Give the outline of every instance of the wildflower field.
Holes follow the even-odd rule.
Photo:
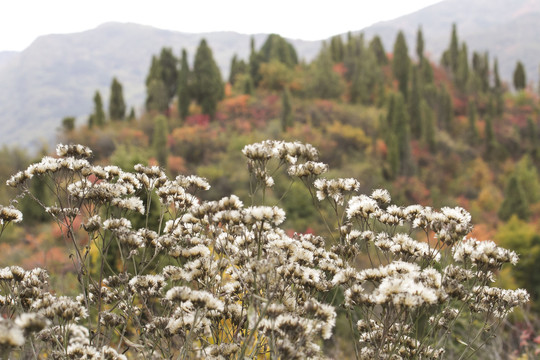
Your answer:
[[[488,346],[512,310],[528,302],[529,296],[525,289],[508,290],[492,286],[498,272],[505,263],[517,264],[517,253],[468,236],[472,229],[471,216],[461,207],[436,209],[415,204],[395,206],[388,191],[363,189],[356,178],[324,178],[329,166],[318,161],[318,152],[312,145],[277,141],[265,141],[243,147],[250,175],[249,205],[233,195],[212,201],[201,200],[200,194],[211,186],[203,177],[181,175],[172,180],[157,166],[136,165],[133,170],[91,164],[92,150],[80,145],[58,145],[56,157],[46,157],[11,177],[6,184],[21,191],[17,199],[32,198],[57,224],[64,239],[70,243],[70,257],[77,280],[76,295],[63,294],[48,283],[56,275],[40,268],[26,270],[16,265],[0,269],[0,352],[5,359],[233,359],[256,358],[283,359],[351,358],[362,359],[454,359],[489,358]],[[286,217],[285,211],[268,199],[288,197],[294,182],[303,184],[311,195],[313,205],[327,229],[327,234],[290,233],[280,227]],[[23,218],[15,202],[0,209],[1,232]],[[32,193],[30,184],[41,178],[53,195],[46,204],[40,194]],[[273,186],[275,177],[286,177],[291,185],[281,195]],[[338,348],[345,343],[347,352]]]

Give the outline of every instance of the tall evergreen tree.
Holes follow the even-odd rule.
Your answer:
[[[432,152],[436,150],[436,140],[435,135],[436,131],[435,122],[435,116],[433,111],[429,105],[426,100],[422,99],[420,104],[422,124],[422,131],[421,138],[423,143],[428,146],[429,150]]]
[[[453,102],[452,97],[446,85],[442,85],[439,94],[438,98],[439,107],[438,116],[438,120],[439,126],[449,132],[453,132],[453,121],[454,115]]]
[[[282,131],[284,132],[288,129],[287,128],[293,125],[292,106],[291,104],[290,93],[288,89],[289,88],[285,88],[282,93],[282,102],[281,100],[282,105],[281,118]]]
[[[393,122],[394,126],[394,133],[396,136],[399,152],[399,175],[410,177],[409,176],[414,176],[415,170],[410,143],[410,120],[405,105],[404,99],[401,93],[396,94],[394,112],[393,111],[394,118]]]
[[[167,89],[165,85],[161,79],[152,79],[147,86],[147,90],[146,107],[147,111],[156,111],[162,113],[166,113],[169,107]]]
[[[411,133],[414,139],[418,139],[421,137],[423,121],[422,120],[422,114],[420,106],[421,98],[419,85],[418,78],[418,71],[417,67],[413,67],[412,72],[411,90],[408,104],[409,108],[410,125]]]
[[[422,64],[424,57],[424,41],[423,34],[421,26],[420,26],[417,31],[416,48],[416,52],[419,65],[420,64]]]
[[[388,64],[388,58],[381,39],[377,34],[376,36],[374,36],[369,45],[369,48],[372,50],[376,57],[377,61],[379,65],[384,65]]]
[[[340,97],[345,89],[345,85],[340,76],[333,69],[333,65],[330,52],[328,50],[326,44],[323,43],[323,46],[316,60],[311,65],[310,88],[310,92],[313,96],[324,99],[336,99]]]
[[[468,81],[469,74],[468,51],[466,43],[463,43],[459,54],[457,67],[457,71],[454,76],[455,82],[457,86],[461,91],[465,91]]]
[[[193,70],[193,95],[195,100],[201,105],[203,113],[209,115],[213,118],[217,109],[217,104],[224,96],[224,86],[222,80],[220,71],[213,57],[212,50],[209,48],[205,39],[202,39],[196,52]]]
[[[494,152],[497,145],[497,141],[495,137],[493,126],[493,119],[495,111],[495,106],[491,97],[489,98],[488,106],[485,123],[485,141],[486,157],[489,159],[494,157]]]
[[[161,72],[160,77],[162,81],[165,86],[167,94],[168,104],[169,104],[176,94],[177,90],[178,82],[178,59],[175,57],[171,48],[162,48],[161,53],[159,59]]]
[[[168,129],[167,118],[162,115],[157,115],[154,119],[154,125],[152,145],[156,158],[161,167],[167,168],[168,150],[168,145],[167,141],[168,133]]]
[[[494,90],[501,90],[502,86],[499,73],[498,59],[496,57],[494,60],[493,70],[494,82],[493,87],[494,85]]]
[[[515,89],[519,91],[519,90],[523,90],[526,86],[526,76],[524,66],[522,62],[518,61],[516,65],[516,67],[513,74],[513,81]]]
[[[282,37],[276,34],[270,34],[263,45],[260,50],[260,56],[263,62],[270,62],[273,60],[277,60],[291,68],[298,64],[298,57],[296,51],[292,45]]]
[[[111,89],[109,101],[109,115],[110,119],[114,121],[123,120],[125,117],[126,109],[126,105],[124,99],[122,86],[120,82],[114,77],[111,84]]]
[[[90,123],[91,121],[90,127],[93,125],[100,126],[98,127],[103,127],[106,119],[101,95],[99,91],[96,91],[93,99],[94,101],[94,111],[90,118]]]
[[[232,57],[229,76],[229,83],[234,86],[235,83],[239,75],[244,74],[247,72],[247,65],[244,60],[240,59],[239,60],[236,54]]]
[[[469,140],[470,142],[473,147],[478,139],[477,116],[477,112],[476,105],[473,101],[469,100],[468,103],[467,107],[468,115],[468,121],[469,127],[468,132]]]
[[[178,75],[178,110],[180,118],[183,120],[188,116],[189,112],[189,106],[191,101],[190,94],[189,83],[190,75],[190,71],[187,57],[187,53],[186,49],[182,49],[180,68]]]
[[[253,37],[251,37],[250,42],[250,48],[249,67],[249,71],[254,87],[256,87],[260,81],[261,77],[259,72],[260,66],[262,61],[260,53],[255,50],[255,41]]]
[[[458,66],[459,60],[459,45],[456,23],[452,24],[452,29],[450,45],[448,50],[449,52],[449,63],[450,69],[454,75],[455,74],[456,74]]]
[[[501,220],[507,221],[514,215],[523,220],[527,220],[529,218],[530,214],[529,204],[523,188],[515,174],[510,177],[510,178],[505,189],[504,200],[499,210],[498,215]]]
[[[345,53],[343,41],[341,35],[337,35],[331,38],[330,47],[331,52],[332,56],[332,60],[337,63],[345,61],[344,60],[344,51]]]
[[[405,100],[408,98],[408,85],[409,75],[410,61],[406,42],[405,37],[402,31],[400,31],[397,36],[394,46],[392,65],[393,73],[398,82],[398,87]]]

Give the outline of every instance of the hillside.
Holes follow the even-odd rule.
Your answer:
[[[83,123],[91,110],[93,93],[97,88],[107,100],[111,80],[114,75],[124,84],[127,104],[138,109],[144,100],[144,79],[149,68],[151,56],[165,46],[172,47],[175,54],[179,54],[182,48],[186,48],[191,61],[202,37],[206,38],[213,51],[223,76],[227,76],[231,58],[235,53],[242,58],[246,58],[249,52],[250,36],[231,32],[196,34],[174,32],[133,24],[107,23],[95,29],[75,34],[41,36],[25,50],[15,55],[7,53],[5,58],[9,58],[10,62],[0,68],[0,99],[0,122],[3,128],[0,138],[0,144],[8,144],[35,147],[51,140],[62,117],[67,116],[77,116]],[[303,57],[310,61],[321,46],[318,42],[291,41]],[[259,47],[267,35],[253,35]]]
[[[466,40],[470,51],[488,51],[491,58],[498,57],[502,79],[510,79],[518,58],[524,62],[529,80],[536,81],[540,56],[540,48],[536,40],[540,34],[540,25],[537,20],[540,15],[540,0],[477,0],[473,1],[463,0],[446,0],[410,14],[388,21],[378,23],[363,30],[368,39],[377,34],[381,37],[388,53],[390,52],[398,31],[402,30],[405,34],[411,53],[414,49],[417,27],[422,24],[428,54],[432,61],[438,63],[442,52],[448,45],[450,38],[450,30],[453,22],[457,24],[460,41]]]

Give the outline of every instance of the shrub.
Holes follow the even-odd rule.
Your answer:
[[[463,208],[443,208],[439,211],[418,205],[403,207],[392,205],[388,191],[378,189],[370,195],[361,194],[358,180],[320,178],[329,167],[317,161],[318,151],[308,144],[267,141],[244,147],[251,176],[250,207],[234,195],[215,201],[199,201],[197,193],[209,188],[208,182],[196,176],[180,176],[170,180],[160,168],[136,165],[131,173],[114,166],[90,165],[91,150],[79,145],[57,146],[57,157],[46,157],[6,182],[35,199],[60,227],[70,243],[80,294],[75,297],[64,296],[49,288],[46,269],[25,270],[15,265],[0,270],[0,302],[4,317],[0,321],[0,348],[4,356],[107,359],[146,358],[213,358],[220,359],[265,357],[287,359],[324,358],[328,350],[321,347],[334,333],[337,314],[345,314],[357,359],[432,359],[445,357],[445,349],[458,346],[461,354],[472,357],[513,309],[529,300],[526,290],[507,290],[491,287],[495,272],[505,263],[517,263],[517,255],[490,242],[466,238],[472,227],[469,214]],[[272,191],[275,174],[286,168],[291,181],[300,181],[308,190],[319,213],[334,216],[322,219],[328,228],[328,239],[312,234],[288,234],[280,228],[286,213],[277,206],[265,205],[266,192]],[[39,195],[28,192],[34,177],[49,178],[57,195],[50,205],[42,202]],[[1,229],[23,216],[12,207],[0,208]],[[139,228],[133,228],[130,218],[134,212],[143,214],[147,221]],[[463,338],[452,329],[465,325],[476,331]],[[158,197],[160,206],[150,203]]]

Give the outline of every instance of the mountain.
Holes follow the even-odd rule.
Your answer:
[[[250,51],[250,35],[227,32],[220,32],[197,34],[174,32],[136,24],[106,23],[92,30],[73,34],[49,35],[38,38],[26,49],[20,53],[0,55],[0,122],[4,130],[0,133],[0,144],[14,144],[26,147],[35,148],[52,140],[63,116],[76,116],[79,124],[85,123],[87,115],[92,111],[94,90],[99,89],[107,107],[110,82],[115,75],[122,84],[127,104],[138,109],[144,102],[145,90],[144,81],[150,65],[152,55],[158,54],[163,46],[171,47],[179,57],[182,47],[187,49],[191,62],[201,38],[206,38],[225,79],[228,74],[231,58],[235,53],[241,58],[247,59]],[[320,49],[320,42],[290,40],[302,59],[311,60]],[[268,35],[258,34],[253,36],[258,49],[263,43]]]
[[[540,0],[446,0],[407,15],[388,21],[378,23],[362,30],[369,40],[376,34],[380,36],[387,51],[391,52],[398,31],[402,30],[406,37],[410,53],[414,53],[418,26],[422,26],[426,49],[432,61],[439,63],[442,52],[448,47],[453,23],[457,25],[458,37],[460,42],[465,41],[468,46],[470,57],[473,50],[482,52],[488,51],[491,59],[498,58],[501,77],[506,80],[512,79],[512,74],[515,68],[517,60],[522,60],[525,65],[528,81],[536,82],[540,57],[540,44],[537,39],[540,35]]]
[[[0,51],[0,67],[1,67],[6,64],[18,54],[18,52],[14,51]]]

